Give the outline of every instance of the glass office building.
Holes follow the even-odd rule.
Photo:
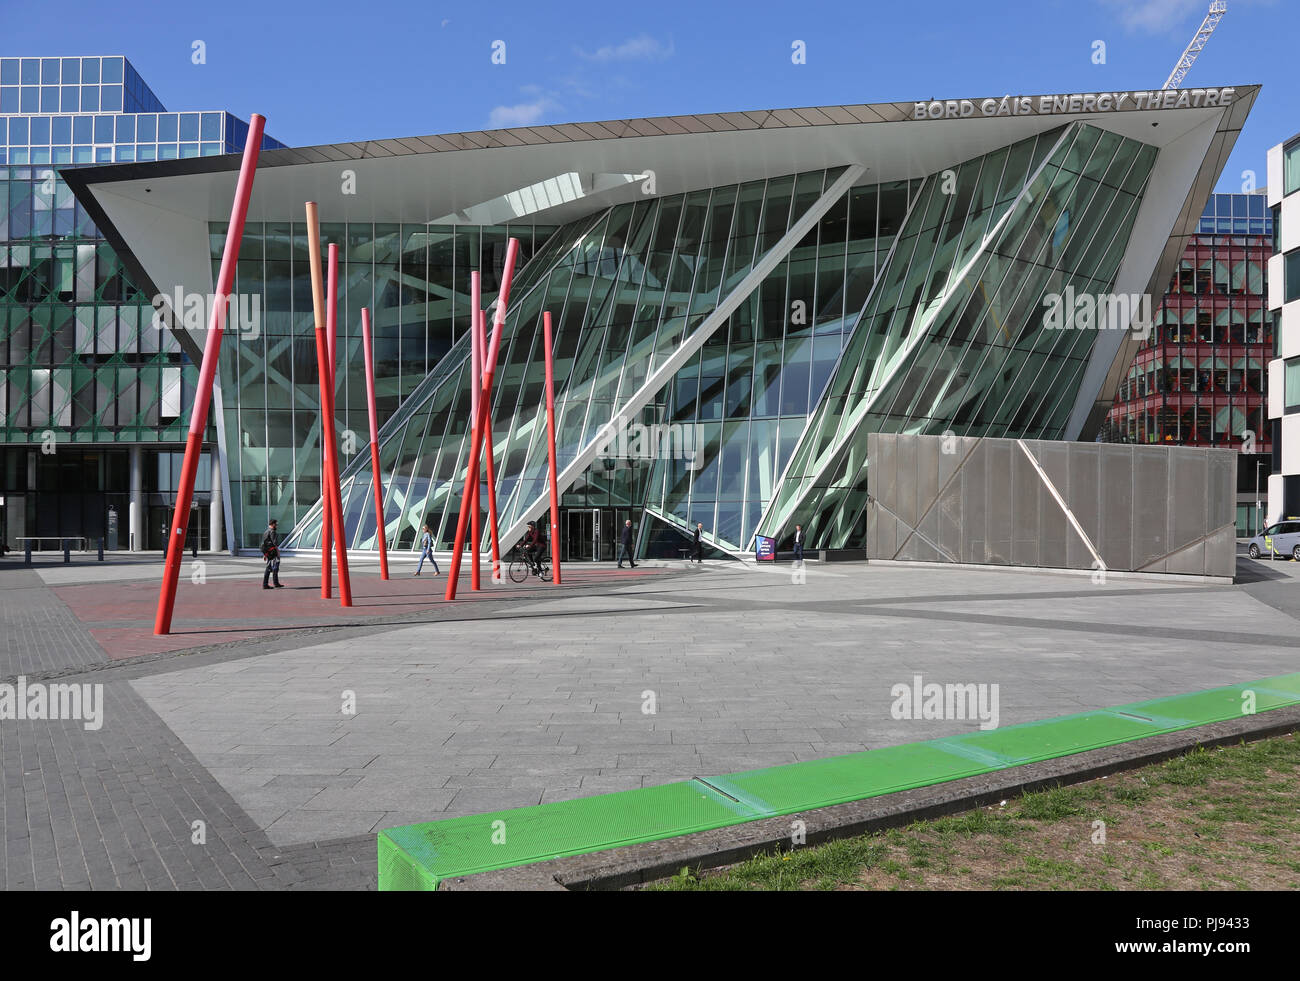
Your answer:
[[[152,289],[144,289],[62,178],[67,170],[88,165],[212,156],[242,151],[248,124],[225,111],[169,113],[124,56],[0,58],[0,499],[0,541],[17,550],[28,537],[56,547],[58,537],[105,538],[108,548],[161,548],[168,505],[174,493],[197,370],[174,334],[153,325]],[[198,508],[190,531],[208,543],[209,512]],[[200,472],[201,499],[209,501],[211,468]],[[283,146],[267,136],[264,148]]]
[[[293,515],[291,546],[319,547],[319,439],[310,299],[300,201],[320,201],[323,242],[338,242],[345,257],[337,428],[364,434],[363,380],[356,374],[359,308],[378,310],[383,527],[376,526],[365,437],[349,448],[343,491],[347,543],[354,549],[411,548],[427,520],[443,548],[451,546],[465,478],[469,413],[468,273],[482,269],[493,292],[506,237],[519,237],[526,253],[507,311],[491,408],[502,541],[509,543],[548,510],[541,316],[554,316],[560,532],[569,559],[612,558],[616,527],[633,519],[640,553],[670,554],[698,522],[717,553],[747,553],[761,534],[784,542],[799,522],[813,548],[861,549],[871,486],[865,463],[866,434],[883,431],[1090,440],[1102,426],[1126,358],[1127,322],[1057,330],[1043,320],[1051,296],[1142,292],[1171,276],[1229,147],[1258,90],[1246,87],[1210,107],[1129,99],[1122,111],[1083,111],[1081,97],[1024,97],[1015,116],[996,115],[997,100],[973,119],[956,103],[897,103],[544,126],[271,151],[257,176],[236,291],[264,297],[268,329],[223,351],[217,433],[237,544],[252,545],[268,514]],[[80,171],[73,190],[122,234],[134,262],[164,287],[183,282],[201,262],[209,289],[225,226],[215,201],[228,201],[238,160],[223,158]],[[164,208],[207,232],[200,241],[157,242],[137,233]],[[356,194],[337,195],[339,178],[355,180]]]

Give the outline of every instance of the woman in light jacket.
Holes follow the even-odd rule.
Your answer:
[[[426,557],[432,564],[435,575],[440,575],[440,570],[433,553],[433,540],[429,525],[426,522],[423,526],[420,542],[421,550],[420,560],[414,575],[419,576]]]

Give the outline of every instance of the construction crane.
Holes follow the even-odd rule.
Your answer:
[[[1226,11],[1226,0],[1212,0],[1208,12],[1198,30],[1182,55],[1162,89],[1165,90],[1178,88],[1212,35]]]

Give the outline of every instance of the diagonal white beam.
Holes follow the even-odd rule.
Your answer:
[[[1032,197],[1031,188],[1062,146],[1075,135],[1076,126],[1072,124],[1064,127],[1056,142],[1024,182],[1016,196],[998,220],[983,236],[979,246],[955,276],[951,277],[943,303],[933,310],[923,330],[914,330],[911,338],[895,356],[878,385],[869,387],[865,397],[851,410],[848,424],[838,426],[835,441],[822,457],[824,462],[814,470],[813,479],[790,504],[786,511],[789,516],[805,501],[815,485],[816,478],[837,462],[839,454],[856,435],[859,427],[893,379],[910,362],[910,357],[922,341],[927,339],[936,314],[956,292],[978,262],[987,258],[988,251],[1023,201]],[[779,494],[775,493],[750,538],[750,544],[761,529],[766,529],[772,536],[780,532],[788,518],[775,528],[768,525],[779,502]],[[795,446],[776,486],[781,488],[790,478],[790,470],[798,456],[802,443],[814,432],[811,418],[799,443]],[[831,385],[849,348],[847,344],[841,354],[831,381],[823,391],[821,405],[829,405]],[[897,237],[886,263],[892,260],[897,243]],[[873,378],[879,370],[879,364],[872,367]],[[810,415],[816,419],[817,409]],[[899,228],[906,230],[906,223]],[[879,283],[873,284],[873,292]]]
[[[557,479],[559,493],[564,493],[596,458],[598,449],[621,425],[626,425],[699,349],[776,267],[842,195],[846,193],[865,171],[865,166],[853,163],[809,208],[699,326],[647,379],[625,404],[561,472]],[[513,524],[502,530],[501,542],[512,543],[521,536],[529,520],[534,520],[549,508],[549,489],[522,511]]]
[[[1094,545],[1084,531],[1081,525],[1057,489],[1047,475],[1038,461],[1030,451],[1022,439],[1017,439],[1016,442],[1038,474],[1042,482],[1063,512],[1069,522],[1094,558],[1098,569],[1105,571],[1107,567]]]

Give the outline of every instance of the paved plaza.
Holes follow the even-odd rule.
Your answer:
[[[1067,574],[810,562],[800,577],[788,565],[643,563],[633,572],[606,564],[567,568],[565,585],[491,585],[452,604],[441,601],[446,578],[412,577],[414,562],[395,560],[391,582],[380,582],[374,561],[354,560],[355,607],[349,612],[319,596],[319,558],[286,560],[283,590],[262,592],[259,560],[206,557],[202,582],[183,578],[173,636],[154,643],[150,629],[161,563],[126,557],[24,569],[12,555],[0,563],[0,682],[104,684],[103,725],[92,732],[80,721],[1,721],[3,888],[374,888],[376,831],[385,827],[620,790],[933,738],[974,729],[979,721],[895,718],[893,686],[922,683],[998,685],[998,724],[1005,725],[1296,671],[1300,577],[1294,563],[1240,561],[1236,585]]]

